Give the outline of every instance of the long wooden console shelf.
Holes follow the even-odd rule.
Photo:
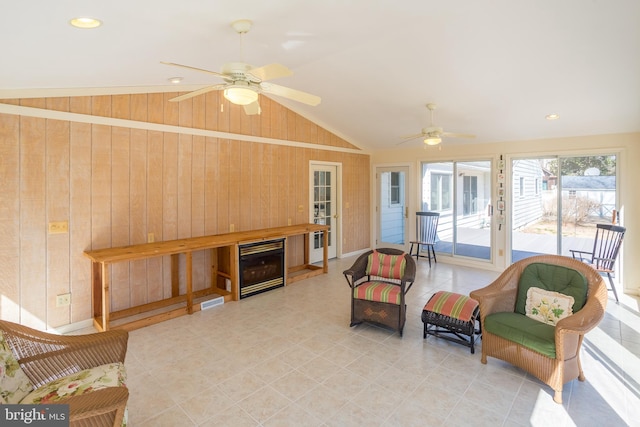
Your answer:
[[[287,267],[286,283],[289,284],[301,279],[328,272],[328,234],[329,226],[316,224],[301,224],[289,226],[238,232],[102,249],[83,252],[92,262],[92,276],[94,323],[97,328],[103,331],[115,328],[131,330],[197,311],[201,308],[194,300],[215,294],[223,296],[225,301],[239,300],[238,277],[238,244],[304,235],[304,264],[297,266]],[[136,260],[171,255],[172,297],[114,312],[110,312],[109,271],[109,264]],[[208,288],[193,292],[192,273],[192,252],[210,249],[212,260],[211,284]],[[309,264],[309,234],[315,232],[323,232],[323,267]],[[186,294],[180,295],[179,289],[179,257],[182,253],[185,257]],[[229,279],[231,283],[231,292],[226,290],[219,279]],[[141,314],[156,311],[152,315],[140,318]],[[226,264],[226,268],[220,268],[220,264]]]

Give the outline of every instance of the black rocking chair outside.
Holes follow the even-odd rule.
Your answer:
[[[570,250],[573,257],[589,264],[602,275],[606,275],[609,281],[611,287],[609,290],[613,291],[617,303],[619,301],[616,289],[613,280],[615,263],[621,246],[626,229],[625,227],[609,224],[596,224],[596,233],[593,250],[590,252],[575,250]]]

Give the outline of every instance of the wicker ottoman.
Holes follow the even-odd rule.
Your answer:
[[[476,330],[476,321],[479,321],[479,306],[477,301],[466,296],[452,292],[438,291],[429,299],[423,310],[421,318],[424,324],[423,339],[427,339],[427,335],[431,335],[468,346],[472,354],[474,353],[474,345],[476,336],[481,334],[480,325]]]

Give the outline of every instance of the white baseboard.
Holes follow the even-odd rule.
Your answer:
[[[348,257],[360,255],[367,252],[371,250],[371,248],[368,248],[364,249],[348,253],[344,253],[339,257],[342,258],[348,258]]]
[[[60,334],[62,335],[67,334],[83,329],[94,328],[93,319],[88,319],[83,321],[75,322],[70,324],[64,325],[54,328],[48,328],[47,332]]]

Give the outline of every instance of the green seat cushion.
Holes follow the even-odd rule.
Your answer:
[[[527,297],[527,292],[529,288],[534,287],[571,296],[574,298],[573,313],[575,313],[583,307],[586,301],[588,286],[587,280],[584,275],[576,270],[566,267],[553,264],[539,263],[533,263],[525,267],[519,281],[515,312],[519,313],[524,315]]]
[[[490,314],[486,317],[483,326],[484,330],[521,345],[551,358],[556,358],[555,337],[555,327],[530,318],[524,315],[518,313],[504,312]]]

